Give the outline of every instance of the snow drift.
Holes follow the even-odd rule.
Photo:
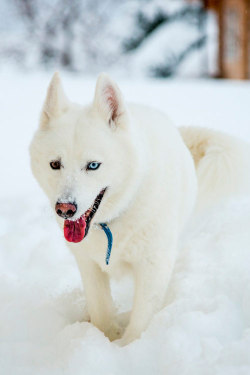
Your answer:
[[[48,78],[42,75],[22,77],[12,73],[1,77],[4,86],[0,94],[2,111],[1,180],[0,209],[0,299],[0,366],[2,374],[24,375],[99,374],[158,374],[179,375],[250,374],[250,230],[250,198],[246,196],[219,205],[191,222],[181,240],[179,256],[169,290],[166,307],[156,315],[140,339],[122,349],[111,342],[89,323],[80,278],[73,258],[65,246],[62,233],[57,227],[52,210],[48,206],[48,202],[33,180],[29,169],[28,144],[36,125]],[[249,84],[221,84],[206,82],[152,82],[129,83],[124,82],[121,86],[126,96],[133,100],[150,103],[168,112],[177,122],[187,125],[193,120],[202,125],[212,124],[214,128],[249,137],[248,112]],[[112,284],[119,313],[129,309],[132,296],[130,280]],[[89,98],[89,91],[94,88],[92,80],[67,78],[66,91],[71,90],[78,95],[77,101],[82,97]],[[235,95],[242,99],[234,103]]]

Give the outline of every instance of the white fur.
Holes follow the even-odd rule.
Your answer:
[[[249,194],[250,190],[250,145],[235,137],[220,132],[205,128],[191,127],[184,127],[179,129],[185,142],[192,154],[196,167],[199,188],[196,206],[196,211],[201,211],[216,204],[220,201],[234,195],[245,194]]]
[[[58,74],[55,74],[51,82],[41,116],[40,126],[34,137],[30,148],[32,169],[35,176],[48,196],[53,207],[57,201],[76,201],[78,206],[77,217],[81,216],[92,204],[96,196],[104,187],[108,187],[88,234],[84,240],[77,244],[66,242],[77,262],[84,286],[91,322],[101,330],[112,340],[121,337],[122,330],[115,317],[115,311],[109,287],[109,277],[132,272],[135,283],[134,302],[129,322],[120,342],[123,346],[139,337],[148,324],[154,313],[162,308],[169,281],[177,255],[178,239],[183,228],[194,208],[197,192],[196,174],[193,159],[178,130],[169,121],[165,115],[153,109],[139,105],[126,105],[118,86],[104,73],[98,79],[94,100],[91,105],[84,107],[71,103],[64,95]],[[199,201],[202,193],[208,194],[210,200],[214,197],[213,183],[220,173],[226,174],[223,163],[217,163],[215,169],[212,151],[204,160],[205,148],[196,161],[199,180],[204,178],[199,194]],[[104,263],[107,244],[106,236],[97,224],[101,222],[107,222],[113,234],[114,242],[109,266]],[[182,135],[193,153],[197,142],[197,133],[201,133],[198,138],[209,137],[201,130],[188,131],[182,130]],[[239,147],[225,150],[228,165],[240,162],[238,155]],[[85,167],[89,161],[99,161],[103,163],[97,171],[86,172]],[[61,158],[64,167],[60,170],[51,170],[49,161]],[[63,219],[57,216],[58,223],[63,229]],[[232,180],[234,181],[234,171],[230,171]],[[222,141],[221,148],[225,147]]]

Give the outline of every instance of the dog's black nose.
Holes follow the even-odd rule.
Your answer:
[[[61,217],[65,219],[67,219],[73,217],[77,210],[77,205],[74,203],[58,203],[57,201],[55,208],[57,214]]]

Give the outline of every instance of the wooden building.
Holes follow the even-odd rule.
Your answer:
[[[203,4],[204,8],[210,10],[215,11],[217,15],[219,32],[219,39],[218,44],[219,46],[218,57],[219,77],[223,78],[242,79],[250,79],[250,0],[200,0]],[[191,1],[198,1],[196,0],[188,0]]]
[[[219,72],[219,76],[223,78],[242,79],[250,79],[250,0],[203,0],[205,8],[214,10],[217,13],[219,29],[219,54],[218,58]]]

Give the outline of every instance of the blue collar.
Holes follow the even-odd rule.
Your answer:
[[[108,242],[108,246],[107,248],[105,262],[106,260],[106,265],[110,264],[109,263],[113,242],[113,238],[112,233],[110,229],[106,223],[100,223],[101,228],[103,229],[107,237]]]

